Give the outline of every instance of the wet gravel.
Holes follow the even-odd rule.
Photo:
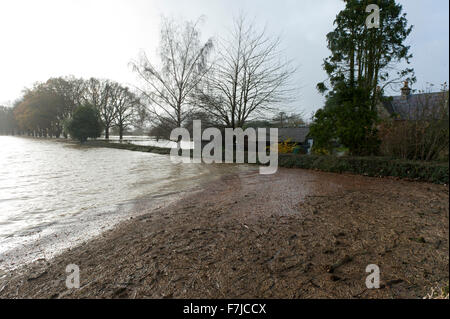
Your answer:
[[[204,185],[203,190],[192,193],[177,202],[132,219],[91,241],[67,251],[49,261],[40,261],[11,272],[0,280],[0,298],[421,298],[429,292],[431,287],[449,285],[449,191],[447,186],[392,179],[381,179],[294,169],[280,169],[276,175],[263,176],[251,171],[225,176],[218,181]],[[378,265],[381,272],[381,288],[373,290],[366,289],[366,267],[370,264]],[[69,263],[80,266],[81,289],[67,289],[65,283],[67,276],[65,269]],[[144,201],[134,209],[141,212],[146,210]]]

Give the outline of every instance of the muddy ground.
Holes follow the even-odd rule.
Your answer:
[[[391,179],[382,179],[291,169],[280,169],[276,175],[264,176],[251,172],[227,176],[169,206],[136,217],[94,240],[66,252],[50,261],[41,261],[10,273],[0,280],[0,298],[423,298],[434,286],[449,286],[449,188],[445,186]],[[366,289],[366,267],[370,264],[379,265],[381,272],[381,289],[371,290]],[[81,289],[66,289],[66,267],[69,263],[80,266]],[[145,203],[136,206],[136,211],[145,211]]]

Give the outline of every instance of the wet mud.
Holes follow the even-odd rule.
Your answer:
[[[242,172],[225,176],[219,180],[203,185],[203,189],[190,194],[169,206],[146,212],[145,201],[140,202],[135,208],[139,215],[87,243],[71,249],[49,261],[40,261],[11,272],[0,280],[0,298],[423,298],[431,287],[449,285],[449,191],[447,186],[392,179],[381,179],[294,169],[280,169],[277,174],[265,176],[252,172]],[[380,267],[381,288],[372,290],[366,288],[366,268],[370,263]],[[80,267],[80,289],[67,289],[65,282],[68,274],[64,271],[69,263]]]

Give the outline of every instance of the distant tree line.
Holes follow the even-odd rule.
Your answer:
[[[0,106],[0,135],[15,135],[17,132],[17,125],[14,116],[13,109],[5,106]]]
[[[138,119],[142,105],[139,96],[128,88],[114,81],[93,78],[86,80],[73,77],[61,77],[50,79],[43,83],[37,83],[30,89],[26,89],[21,99],[15,102],[12,108],[0,107],[0,134],[25,135],[39,137],[67,137],[68,130],[65,130],[77,108],[84,106],[92,107],[97,112],[98,118],[107,138],[109,138],[109,132],[112,127],[117,128],[121,139],[125,130],[139,120]]]
[[[202,41],[200,30],[201,19],[195,22],[181,22],[166,18],[162,19],[159,53],[159,61],[150,60],[143,51],[137,61],[131,63],[133,70],[142,80],[137,93],[113,81],[93,78],[86,80],[73,77],[52,78],[43,83],[38,83],[26,90],[20,100],[15,103],[12,110],[6,109],[1,112],[1,134],[17,134],[42,137],[67,137],[74,128],[81,130],[82,126],[71,123],[78,108],[89,107],[94,109],[107,140],[112,130],[117,131],[121,139],[127,128],[151,125],[150,135],[167,138],[173,129],[179,127],[191,128],[194,120],[202,120],[204,126],[244,128],[259,120],[265,120],[272,124],[272,118],[279,116],[276,126],[297,125],[304,122],[299,114],[279,113],[291,102],[295,100],[296,90],[291,81],[296,70],[291,61],[285,58],[280,48],[280,38],[269,36],[265,29],[259,29],[242,16],[234,20],[233,30],[227,37]],[[81,140],[97,135],[97,124],[91,131],[87,127]],[[77,119],[85,118],[84,122],[90,122],[92,113],[84,108]]]

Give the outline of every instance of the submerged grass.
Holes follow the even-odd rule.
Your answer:
[[[136,145],[128,143],[114,143],[106,141],[102,141],[92,140],[87,142],[84,144],[88,146],[99,147],[105,147],[110,148],[127,150],[131,151],[135,151],[153,153],[164,155],[169,155],[171,150],[170,148],[164,148],[153,146],[144,146]]]
[[[294,168],[311,169],[329,172],[340,173],[350,173],[373,177],[396,177],[439,184],[449,184],[449,163],[417,161],[409,161],[386,157],[352,157],[348,156],[344,157],[311,155],[285,154],[279,154],[279,167]],[[89,146],[122,149],[131,151],[148,152],[164,155],[170,155],[171,149],[152,146],[142,146],[126,143],[113,143],[105,141],[97,141],[93,140],[86,143]]]

